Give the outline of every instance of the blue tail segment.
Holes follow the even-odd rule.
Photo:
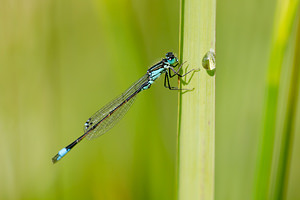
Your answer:
[[[61,149],[58,153],[58,154],[55,155],[52,159],[53,164],[57,162],[58,161],[70,151],[70,149],[65,148]]]
[[[85,133],[77,139],[67,146],[59,151],[58,154],[55,155],[52,159],[53,164],[60,160],[63,157],[76,145],[90,132],[87,132]]]

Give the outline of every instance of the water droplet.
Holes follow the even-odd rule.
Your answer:
[[[212,49],[209,50],[211,51],[208,51],[205,55],[202,60],[202,65],[206,70],[210,70],[211,71],[215,70],[216,66],[215,57],[216,57],[215,55],[215,51]]]

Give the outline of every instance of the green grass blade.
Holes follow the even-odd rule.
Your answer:
[[[194,90],[180,93],[179,98],[179,114],[178,137],[179,141],[178,154],[178,199],[182,200],[191,199],[201,199],[210,200],[214,199],[214,167],[215,107],[215,76],[209,73],[201,66],[203,56],[211,49],[215,49],[215,31],[216,9],[216,0],[182,0],[181,2],[180,61],[187,61],[185,72],[191,69],[200,68],[201,70],[192,74],[181,80],[181,87],[190,89],[194,88]]]
[[[272,184],[277,185],[281,183],[271,183],[272,177],[272,159],[274,159],[274,145],[276,126],[278,97],[279,91],[280,79],[283,61],[287,46],[289,37],[290,37],[293,23],[296,17],[296,13],[299,3],[297,0],[278,0],[276,15],[274,19],[274,27],[271,48],[271,53],[269,63],[267,82],[266,100],[265,107],[265,112],[263,124],[263,130],[259,152],[259,161],[257,171],[255,186],[254,199],[261,200],[278,198],[278,194],[275,194],[277,189],[272,188]],[[275,178],[276,182],[280,179]]]
[[[293,138],[294,138],[294,130],[296,123],[296,111],[298,99],[299,89],[300,69],[299,71],[300,63],[300,21],[298,18],[298,25],[296,37],[296,42],[294,52],[294,61],[292,66],[292,70],[290,79],[289,90],[285,119],[283,129],[281,136],[280,155],[279,154],[278,168],[276,178],[274,191],[273,196],[278,200],[282,199],[286,199],[287,193],[288,184],[291,158]],[[300,10],[298,8],[298,13]]]

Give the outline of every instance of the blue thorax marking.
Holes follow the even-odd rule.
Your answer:
[[[162,67],[159,68],[154,70],[150,72],[149,73],[149,80],[147,85],[142,88],[142,90],[149,89],[152,84],[153,84],[155,80],[161,76],[161,74],[165,72],[166,70],[166,68]]]
[[[165,72],[166,69],[165,68],[162,68],[158,69],[154,71],[153,71],[149,74],[150,76],[150,81],[155,81],[161,74]]]

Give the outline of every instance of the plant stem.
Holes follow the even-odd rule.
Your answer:
[[[180,47],[180,60],[187,62],[185,72],[193,68],[201,68],[200,71],[191,74],[181,80],[181,87],[190,89],[195,88],[191,91],[184,91],[179,94],[178,136],[178,195],[179,200],[195,199],[214,200],[214,176],[215,120],[215,76],[208,73],[201,65],[203,56],[211,49],[215,50],[215,31],[216,9],[216,0],[181,0],[181,6]]]
[[[298,19],[295,48],[294,55],[294,60],[292,68],[291,76],[290,81],[288,99],[284,127],[281,137],[281,144],[278,165],[277,179],[274,191],[274,196],[279,200],[286,199],[287,195],[288,182],[289,178],[290,165],[294,134],[294,130],[296,122],[296,114],[298,98],[299,91],[299,87],[300,69],[299,71],[300,63],[300,20]]]
[[[271,46],[271,53],[269,63],[267,82],[266,100],[263,124],[263,129],[260,147],[259,152],[258,150],[259,155],[256,179],[254,187],[255,189],[254,193],[255,197],[253,199],[259,200],[264,199],[274,199],[279,198],[278,193],[279,189],[277,185],[281,185],[280,180],[278,177],[278,165],[282,165],[275,161],[276,155],[274,155],[274,147],[276,124],[277,115],[277,109],[279,90],[280,81],[282,66],[286,49],[291,32],[293,24],[296,18],[296,12],[299,5],[299,0],[278,0],[276,13],[275,13],[273,34]],[[272,169],[276,171],[272,174]],[[283,159],[279,162],[285,162]]]

